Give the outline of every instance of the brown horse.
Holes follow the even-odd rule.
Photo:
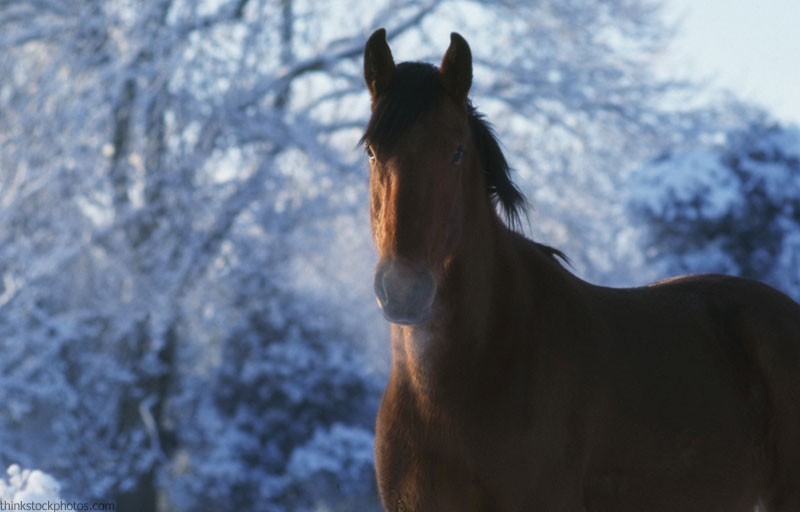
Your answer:
[[[648,512],[750,512],[758,505],[767,512],[800,512],[800,306],[784,295],[758,282],[725,276],[686,276],[635,289],[614,289],[591,285],[575,277],[560,264],[561,252],[529,240],[508,228],[496,211],[498,203],[512,221],[524,203],[492,131],[467,98],[473,71],[468,43],[455,33],[439,68],[418,62],[395,65],[382,28],[372,35],[365,47],[365,78],[372,100],[372,114],[363,139],[370,161],[371,224],[380,259],[374,275],[375,293],[385,316],[392,324],[392,370],[378,416],[375,452],[378,483],[383,505],[389,511]]]

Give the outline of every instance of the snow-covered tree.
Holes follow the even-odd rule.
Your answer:
[[[746,128],[729,133],[721,144],[664,155],[637,173],[631,195],[632,208],[644,217],[648,233],[648,254],[666,273],[709,272],[732,274],[764,281],[800,300],[800,129],[756,120]]]
[[[652,0],[501,1],[397,0],[349,0],[324,6],[310,0],[164,0],[56,1],[21,0],[0,3],[0,119],[0,397],[0,461],[45,469],[63,483],[65,495],[117,500],[119,510],[200,509],[204,499],[221,505],[228,493],[279,511],[322,501],[334,491],[341,501],[365,491],[354,482],[363,479],[380,372],[387,367],[385,337],[369,335],[384,327],[372,299],[368,275],[372,260],[366,215],[366,165],[355,143],[370,111],[361,75],[363,42],[375,28],[385,25],[397,59],[439,60],[452,29],[469,39],[475,58],[474,102],[493,119],[526,191],[542,215],[531,219],[534,231],[565,247],[585,274],[608,277],[621,274],[620,255],[604,256],[624,224],[614,198],[624,170],[678,140],[694,137],[704,125],[704,112],[672,112],[684,84],[654,80],[648,66],[669,37]]]

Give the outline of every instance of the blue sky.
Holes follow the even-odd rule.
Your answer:
[[[778,121],[800,123],[800,0],[665,0],[667,19],[673,21],[682,20],[671,56],[666,65],[695,77],[711,77],[715,85],[731,90],[739,97],[763,105]]]

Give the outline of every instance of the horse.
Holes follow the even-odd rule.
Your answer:
[[[416,62],[395,63],[383,28],[370,36],[364,50],[364,75],[373,110],[361,141],[369,158],[370,224],[379,258],[374,275],[374,292],[384,316],[391,324],[391,368],[376,422],[375,469],[382,507],[391,512],[604,512],[695,512],[800,512],[800,305],[782,293],[756,281],[720,275],[682,276],[638,288],[616,289],[589,284],[568,271],[562,252],[524,237],[516,225],[526,200],[514,182],[493,129],[471,103],[472,59],[469,44],[455,32],[439,66]]]

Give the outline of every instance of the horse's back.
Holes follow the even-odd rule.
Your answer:
[[[800,511],[800,305],[782,293],[766,285],[752,280],[723,276],[708,275],[704,276],[689,276],[660,282],[650,286],[655,291],[696,294],[704,297],[710,316],[718,323],[728,342],[739,346],[733,350],[744,350],[744,357],[751,359],[754,373],[751,377],[759,380],[766,393],[765,416],[764,420],[766,428],[764,482],[762,490],[762,498],[769,512]]]
[[[785,512],[800,511],[800,306],[789,298],[763,285],[752,287],[753,294],[744,299],[746,305],[741,313],[740,324],[743,339],[750,343],[756,361],[768,388],[769,398],[769,426],[767,452],[768,469],[764,501],[768,512]]]
[[[771,406],[776,414],[780,414],[784,408],[800,410],[800,317],[800,304],[774,288],[754,280],[720,275],[691,275],[658,282],[646,288],[655,293],[675,297],[688,296],[695,308],[701,308],[703,313],[721,334],[726,341],[745,351],[765,381],[770,395]]]
[[[714,329],[730,342],[737,343],[753,357],[764,376],[770,378],[788,379],[785,384],[794,381],[800,382],[800,308],[800,304],[774,288],[754,280],[720,275],[688,275],[657,282],[643,289],[646,293],[658,296],[662,302],[678,303],[681,308],[693,310],[714,325]],[[783,393],[786,389],[783,385],[770,392]]]
[[[596,441],[592,475],[588,480],[587,497],[600,510],[671,510],[678,503],[681,510],[718,510],[721,503],[729,510],[751,510],[755,498],[762,498],[772,511],[800,510],[800,505],[787,489],[800,480],[800,391],[800,305],[774,289],[751,280],[722,276],[706,275],[675,278],[637,289],[593,288],[594,324],[600,327],[594,341],[603,345],[608,354],[596,353],[597,380],[607,389],[600,402],[608,404],[599,421],[609,424]],[[791,505],[774,506],[781,500]]]

